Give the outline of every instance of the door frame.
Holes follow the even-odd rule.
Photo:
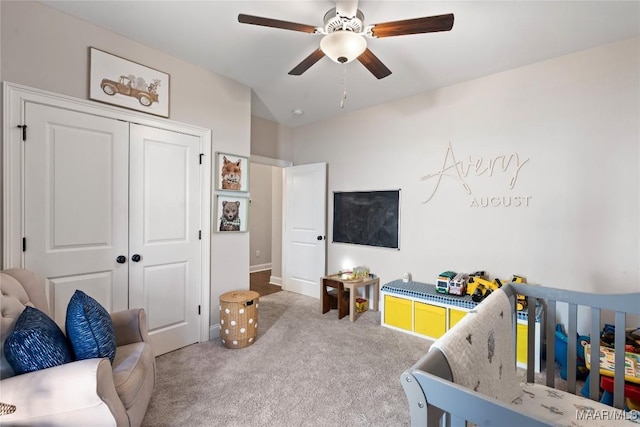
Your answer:
[[[76,98],[5,81],[3,87],[2,172],[2,210],[3,214],[2,233],[2,268],[21,268],[25,265],[22,249],[22,237],[24,233],[24,189],[23,185],[24,163],[24,146],[22,142],[23,129],[18,127],[25,123],[25,110],[27,101],[99,116],[196,136],[200,139],[200,146],[203,154],[200,174],[202,203],[200,217],[201,221],[202,235],[200,300],[201,312],[199,331],[200,342],[209,341],[210,315],[211,213],[212,130],[164,119],[150,117],[142,113],[122,110],[95,102]]]
[[[270,282],[282,287],[284,272],[283,273],[284,258],[284,193],[283,195],[285,185],[284,178],[284,174],[283,169],[293,166],[293,162],[289,160],[285,160],[262,156],[256,155],[250,155],[250,162],[273,167],[277,167],[281,169],[280,186],[282,197],[280,207],[282,214],[280,220],[280,226],[282,231],[278,237],[280,240],[280,277],[276,279],[273,275],[273,270],[270,278]],[[272,233],[272,241],[275,237]]]

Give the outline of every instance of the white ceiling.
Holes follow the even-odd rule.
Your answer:
[[[378,81],[357,60],[346,65],[347,97],[344,109],[340,105],[345,67],[325,57],[299,77],[286,74],[319,46],[321,36],[292,31],[238,23],[237,16],[242,13],[322,27],[324,14],[335,5],[335,1],[142,1],[43,1],[52,7],[237,81],[252,88],[252,114],[293,127],[409,96],[600,45],[637,36],[640,32],[640,1],[381,1],[361,0],[358,6],[365,16],[365,25],[397,20],[452,13],[456,16],[452,31],[375,39],[368,39],[368,46],[394,74]],[[300,116],[292,114],[297,108],[305,112]]]

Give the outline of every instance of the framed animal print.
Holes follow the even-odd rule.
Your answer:
[[[225,153],[218,152],[216,155],[216,189],[220,191],[249,192],[249,159],[246,157]]]
[[[249,198],[247,197],[228,195],[216,195],[216,220],[214,221],[213,228],[215,232],[244,232],[248,231],[248,210]]]

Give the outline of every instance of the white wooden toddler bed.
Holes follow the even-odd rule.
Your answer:
[[[624,412],[624,380],[625,352],[615,351],[614,408],[599,402],[600,366],[600,339],[592,340],[590,351],[591,371],[589,399],[576,395],[577,312],[579,306],[590,308],[591,337],[600,337],[602,318],[601,313],[606,310],[615,313],[615,348],[624,349],[627,314],[635,315],[635,323],[640,312],[640,293],[612,295],[602,295],[523,284],[511,283],[494,292],[430,347],[427,354],[402,374],[401,381],[409,402],[412,426],[463,425],[467,422],[483,426],[583,426],[640,425],[640,412]],[[556,302],[568,303],[567,392],[555,389],[555,328],[548,325],[556,325]],[[526,295],[528,299],[528,357],[526,383],[518,381],[516,366],[516,306],[517,294]],[[543,304],[546,317],[546,384],[534,384],[534,325],[536,304]]]

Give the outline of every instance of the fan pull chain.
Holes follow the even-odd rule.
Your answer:
[[[340,108],[343,109],[344,107],[347,96],[347,75],[346,62],[343,66],[343,70],[342,89],[343,89],[342,98],[340,104]]]

